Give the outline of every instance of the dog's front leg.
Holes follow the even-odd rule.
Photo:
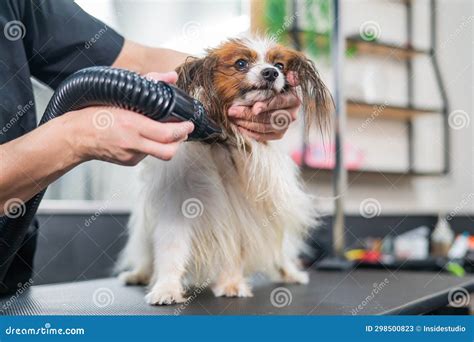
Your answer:
[[[288,283],[307,284],[309,283],[309,274],[299,268],[298,263],[298,252],[299,250],[298,245],[302,243],[297,238],[293,237],[286,233],[284,237],[283,245],[282,250],[282,259],[279,266],[279,271],[281,276],[281,280]]]
[[[191,250],[191,228],[183,221],[178,224],[167,224],[165,229],[159,227],[155,230],[154,241],[154,274],[151,289],[146,297],[146,301],[152,305],[166,305],[185,302],[184,291],[182,283],[182,278],[185,272],[186,266]]]
[[[253,295],[251,287],[248,282],[244,275],[243,270],[243,266],[239,264],[240,265],[226,265],[220,273],[215,282],[212,288],[213,293],[217,297],[223,296],[228,297],[252,297]]]

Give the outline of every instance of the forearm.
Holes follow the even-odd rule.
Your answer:
[[[21,137],[0,146],[0,214],[4,214],[4,203],[13,197],[26,201],[32,197],[69,170],[80,163],[80,159],[72,146],[71,140],[74,136],[66,120],[57,118]]]
[[[184,53],[169,49],[163,48],[155,48],[149,47],[127,40],[126,40],[120,53],[113,65],[115,67],[128,69],[142,74],[146,74],[150,72],[168,72],[174,70],[185,61],[189,54]]]

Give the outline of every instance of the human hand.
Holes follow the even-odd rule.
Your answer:
[[[228,115],[242,133],[258,141],[264,141],[281,139],[287,131],[290,123],[296,120],[301,102],[294,92],[288,92],[283,94],[278,95],[270,100],[265,102],[256,102],[251,107],[247,106],[236,105],[229,107]],[[288,74],[288,81],[293,88],[298,85],[297,79],[293,73]]]
[[[67,113],[61,117],[66,127],[72,130],[70,137],[72,148],[81,161],[96,159],[129,166],[135,165],[147,155],[151,155],[163,160],[170,160],[176,153],[181,142],[185,141],[194,128],[193,122],[185,122],[160,123],[144,116],[127,110],[109,107],[90,107],[78,111]],[[145,76],[153,79],[160,80],[170,83],[175,83],[178,75],[174,72],[161,74],[151,73]]]

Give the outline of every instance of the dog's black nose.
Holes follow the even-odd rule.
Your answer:
[[[262,70],[261,73],[262,77],[268,82],[274,82],[277,78],[279,75],[279,73],[277,69],[270,67]]]

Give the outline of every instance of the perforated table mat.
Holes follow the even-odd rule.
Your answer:
[[[456,278],[443,273],[430,273],[399,271],[359,270],[341,272],[327,271],[311,271],[311,282],[307,285],[297,285],[261,283],[254,288],[254,298],[215,298],[209,289],[190,289],[188,303],[168,306],[150,306],[144,302],[145,288],[137,286],[123,286],[117,279],[113,278],[58,284],[33,286],[22,294],[4,297],[0,302],[0,312],[7,315],[203,315],[357,315],[380,314],[422,314],[455,301],[455,305],[463,304],[463,294],[474,291],[474,277]]]

